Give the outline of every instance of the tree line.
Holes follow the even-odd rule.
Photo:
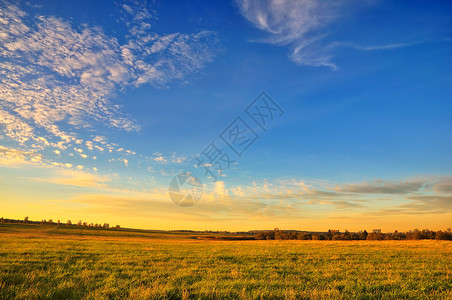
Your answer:
[[[33,221],[29,220],[29,217],[25,217],[23,220],[11,219],[1,217],[0,219],[0,223],[20,223],[24,224],[28,223],[30,224],[53,225],[64,226],[87,227],[95,228],[114,229],[121,229],[120,225],[116,225],[112,227],[107,223],[99,224],[101,223],[94,223],[84,222],[80,220],[75,224],[73,224],[71,220],[67,220],[66,222],[62,222],[58,219],[55,223],[52,218],[48,220],[44,219],[40,221]]]
[[[365,230],[357,232],[350,232],[346,229],[344,233],[337,230],[328,230],[328,232],[308,232],[289,230],[282,230],[276,229],[272,231],[263,231],[256,234],[254,239],[261,240],[418,240],[427,239],[434,240],[432,239],[441,240],[452,240],[452,232],[450,227],[444,231],[440,230],[436,232],[428,229],[421,230],[417,229],[405,232],[400,232],[396,231],[392,233],[384,233],[379,229],[375,229],[369,233]]]
[[[245,234],[254,234],[254,239],[259,240],[420,240],[424,239],[435,240],[452,240],[452,232],[451,227],[444,231],[435,231],[427,229],[420,230],[416,229],[405,232],[400,232],[396,231],[392,233],[384,233],[379,229],[375,229],[369,233],[365,230],[357,232],[351,232],[347,230],[341,232],[338,230],[328,230],[328,232],[312,232],[293,230],[280,230],[276,227],[274,230],[258,231],[242,232]],[[56,223],[52,219],[37,221],[31,221],[27,216],[22,220],[11,219],[0,217],[0,223],[24,223],[48,225],[66,226],[111,229],[121,229],[120,225],[111,226],[107,223],[90,223],[80,220],[74,224],[69,220],[62,222],[58,219]],[[203,231],[201,232],[220,233],[231,233],[227,231]],[[190,230],[176,230],[180,232],[197,232]]]

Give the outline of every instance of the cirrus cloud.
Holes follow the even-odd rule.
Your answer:
[[[334,20],[339,17],[337,11],[344,1],[326,1],[304,0],[266,0],[262,1],[244,0],[237,0],[238,5],[241,13],[245,18],[258,28],[270,34],[266,39],[260,41],[282,46],[288,46],[290,50],[289,54],[289,58],[296,63],[301,65],[316,66],[326,66],[336,70],[336,66],[331,60],[331,54],[320,43],[325,34],[322,30]]]

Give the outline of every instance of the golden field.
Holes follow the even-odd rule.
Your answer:
[[[0,299],[334,299],[443,299],[452,298],[452,242],[431,240],[419,241],[267,241],[229,241],[198,239],[203,234],[128,230],[105,230],[101,229],[20,224],[0,224]]]

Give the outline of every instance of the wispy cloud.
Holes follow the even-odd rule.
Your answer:
[[[452,195],[417,195],[408,197],[406,198],[413,201],[407,204],[400,207],[405,210],[406,213],[421,213],[425,214],[430,213],[446,213],[452,211]]]
[[[71,169],[65,170],[58,170],[57,175],[58,176],[46,178],[28,178],[31,180],[35,181],[51,183],[60,185],[64,185],[82,187],[104,187],[107,182],[111,181],[111,178],[104,176],[97,175],[82,171],[83,167],[79,165],[76,171]]]
[[[98,176],[81,171],[63,170],[56,172],[45,178],[28,178],[33,180],[74,187],[90,187],[91,191],[78,193],[58,203],[77,204],[82,213],[100,213],[111,216],[151,219],[155,221],[156,226],[174,228],[174,223],[167,220],[177,220],[182,227],[189,228],[200,222],[206,222],[210,229],[213,223],[224,226],[228,222],[240,222],[262,228],[263,224],[278,224],[303,220],[319,220],[336,217],[338,213],[348,213],[346,220],[359,217],[361,227],[363,220],[382,218],[389,216],[428,215],[433,216],[450,213],[452,209],[452,200],[449,194],[435,194],[430,183],[447,180],[446,178],[432,178],[423,192],[402,194],[390,194],[383,204],[373,195],[308,188],[298,179],[284,181],[297,184],[284,185],[274,184],[280,180],[272,182],[265,180],[246,186],[228,186],[225,182],[219,181],[209,190],[204,191],[202,200],[192,209],[181,208],[170,202],[166,188],[151,188],[145,191],[118,187],[115,176]],[[293,190],[290,192],[286,189],[290,186]],[[399,182],[410,182],[414,180],[405,180]],[[147,220],[144,226],[150,226]],[[295,185],[300,189],[294,189]]]
[[[290,180],[277,180],[273,181],[265,180],[261,182],[254,182],[250,185],[226,186],[223,181],[219,181],[214,185],[211,193],[205,192],[212,197],[206,199],[207,202],[215,202],[222,207],[226,203],[233,205],[237,205],[237,203],[256,203],[261,205],[257,213],[274,215],[281,214],[281,215],[298,212],[317,206],[329,206],[338,209],[344,209],[365,208],[364,203],[368,201],[360,195],[351,195],[347,193],[332,191],[310,187],[301,180],[292,179]],[[198,206],[202,206],[204,201],[200,201]]]
[[[375,45],[371,46],[367,45],[360,45],[355,43],[347,42],[337,42],[331,43],[328,47],[332,48],[339,47],[345,47],[352,48],[358,50],[370,51],[383,50],[387,50],[400,48],[413,46],[425,43],[425,41],[420,42],[400,43],[387,44],[385,45]]]
[[[326,66],[336,71],[337,67],[333,60],[334,53],[337,48],[344,47],[366,51],[387,50],[418,45],[427,41],[421,41],[398,43],[391,43],[379,45],[363,45],[348,41],[338,41],[334,42],[328,41],[332,26],[342,18],[345,14],[355,10],[358,5],[369,5],[372,1],[355,2],[344,0],[333,1],[301,0],[236,0],[242,15],[259,29],[267,33],[268,37],[256,41],[288,47],[289,51],[288,56],[295,64],[319,67]]]
[[[224,182],[217,182],[211,193],[205,193],[211,196],[205,202],[216,202],[220,209],[228,204],[233,205],[237,203],[259,203],[261,207],[257,213],[268,214],[282,214],[292,211],[315,210],[333,208],[343,210],[366,211],[376,206],[379,212],[384,202],[385,210],[407,213],[412,210],[420,214],[424,208],[425,213],[438,213],[441,208],[448,209],[449,193],[451,180],[447,177],[427,177],[415,179],[409,179],[397,181],[385,180],[375,180],[371,182],[356,183],[336,186],[329,182],[315,183],[314,187],[299,179],[280,180],[255,182],[249,185],[226,186]],[[198,205],[202,206],[204,201],[200,201]],[[400,201],[407,202],[401,206]],[[432,205],[429,209],[428,200]],[[274,208],[278,209],[270,212]]]
[[[413,196],[409,196],[404,198],[409,202],[402,204],[368,213],[371,215],[382,216],[393,214],[418,215],[431,214],[435,215],[440,214],[446,214],[452,212],[452,195],[417,195]]]
[[[452,193],[452,179],[451,177],[447,177],[441,180],[440,180],[434,184],[433,188],[436,192],[441,193]]]
[[[289,55],[290,59],[296,63],[301,65],[316,66],[326,66],[336,70],[335,64],[331,60],[331,55],[320,43],[325,34],[324,29],[339,16],[337,10],[343,1],[288,0],[269,0],[265,1],[237,0],[241,14],[258,28],[269,33],[269,37],[260,41],[283,46],[288,46],[290,50]]]
[[[417,192],[424,186],[429,182],[426,180],[404,181],[394,181],[380,180],[376,180],[372,182],[353,184],[349,184],[335,187],[336,191],[343,192],[353,193],[370,194],[403,194]]]
[[[177,33],[162,35],[150,31],[150,21],[154,18],[149,11],[131,3],[122,7],[130,21],[126,22],[130,34],[124,43],[120,44],[116,37],[107,35],[100,27],[80,26],[76,27],[68,21],[54,16],[30,16],[18,6],[7,2],[0,7],[0,79],[0,123],[6,136],[18,143],[63,148],[82,139],[77,137],[77,130],[83,127],[92,127],[96,123],[128,131],[138,130],[139,126],[128,116],[124,115],[115,95],[126,87],[148,84],[158,87],[164,86],[172,82],[183,80],[200,69],[217,55],[218,43],[214,33],[206,30],[191,34]],[[42,140],[42,136],[46,137],[47,145]]]

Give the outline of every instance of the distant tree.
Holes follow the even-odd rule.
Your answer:
[[[2,216],[0,219],[0,223],[4,223],[5,221],[5,220]]]
[[[407,240],[411,240],[412,239],[413,231],[411,230],[407,232],[406,231],[405,236]]]
[[[361,240],[366,240],[368,235],[367,231],[365,230],[363,231],[358,232],[358,239]]]
[[[300,240],[311,240],[312,238],[311,234],[303,232],[299,232],[297,236],[297,239]]]
[[[313,234],[312,236],[312,240],[325,240],[325,236],[322,234]]]
[[[276,240],[281,240],[285,239],[285,235],[284,231],[279,230],[275,230],[274,233],[275,233],[274,238]]]
[[[386,237],[385,236],[384,234],[379,231],[381,230],[374,230],[374,231],[368,234],[366,239],[369,240],[382,240]]]
[[[121,228],[120,225],[117,225],[116,224],[115,229],[120,229]]]
[[[266,232],[267,234],[266,239],[269,240],[274,240],[275,238],[275,231],[270,231]]]
[[[435,239],[438,240],[444,240],[446,235],[445,233],[444,233],[440,230],[436,232]]]
[[[28,223],[29,219],[29,218],[27,215],[24,219],[24,223]]]
[[[72,224],[71,220],[69,220],[65,223],[70,226],[72,225]]]
[[[405,238],[405,237],[403,233],[399,233],[397,230],[393,233],[388,233],[385,235],[385,239],[388,240],[400,240]]]
[[[351,240],[352,238],[352,237],[351,233],[347,230],[345,230],[345,232],[343,236],[344,240]]]
[[[264,232],[260,232],[256,234],[255,237],[256,240],[265,240],[266,238],[266,236]]]
[[[332,240],[342,240],[342,238],[340,234],[335,234],[334,236],[333,234]],[[315,239],[318,240],[317,235]],[[314,236],[313,239],[314,241]]]
[[[418,240],[422,239],[422,234],[420,230],[419,229],[415,229],[411,237],[414,240]]]
[[[331,240],[333,235],[331,229],[329,229],[327,235],[325,236],[329,239],[327,240]]]
[[[82,226],[82,222],[80,219],[77,224],[77,226],[80,226],[78,227]]]
[[[435,235],[435,239],[438,240],[452,240],[452,235],[450,231],[444,231],[444,232],[440,230],[441,231],[437,231]]]
[[[271,240],[275,238],[275,231],[262,231],[258,233],[257,233],[255,237],[255,239],[260,240]]]
[[[51,219],[49,219],[48,223],[51,224],[53,224],[53,220]]]

